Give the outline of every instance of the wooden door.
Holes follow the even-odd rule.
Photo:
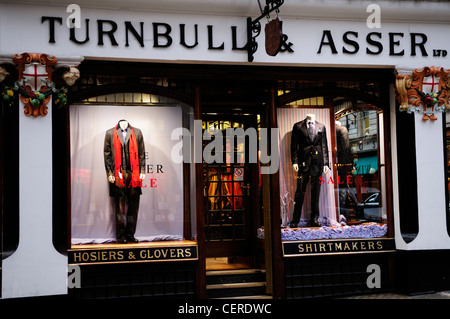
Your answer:
[[[257,167],[257,163],[252,163],[250,159],[250,152],[257,152],[256,141],[250,138],[240,139],[233,137],[233,143],[231,137],[226,135],[226,129],[244,129],[251,128],[250,132],[257,132],[252,116],[243,116],[213,117],[204,118],[203,125],[204,131],[208,129],[220,130],[223,142],[221,147],[215,147],[213,156],[218,160],[208,163],[204,163],[204,182],[205,188],[204,192],[205,204],[205,225],[206,257],[227,257],[248,256],[252,255],[252,239],[256,236],[253,225],[256,200],[253,195],[257,185],[253,185]],[[204,142],[204,149],[213,140]]]

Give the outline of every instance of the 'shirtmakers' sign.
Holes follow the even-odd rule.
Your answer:
[[[389,252],[395,250],[394,238],[372,238],[370,239],[346,239],[324,240],[302,241],[287,241],[283,242],[283,256],[286,257],[304,256],[319,255],[341,254],[356,253],[372,253]]]
[[[179,261],[196,260],[198,259],[197,250],[197,245],[191,245],[153,246],[145,246],[139,247],[135,246],[125,247],[122,246],[96,249],[72,249],[68,251],[68,264],[91,264],[112,263],[135,262],[168,261]]]

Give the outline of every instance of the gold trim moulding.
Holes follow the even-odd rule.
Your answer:
[[[178,241],[162,241],[146,242],[130,243],[122,244],[116,243],[94,244],[89,244],[71,245],[71,248],[67,251],[85,250],[96,249],[104,248],[103,249],[127,248],[131,248],[154,247],[156,246],[161,247],[167,247],[185,245],[197,245],[197,241],[187,240],[180,240]]]

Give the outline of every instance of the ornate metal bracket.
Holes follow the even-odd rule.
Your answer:
[[[256,53],[258,46],[256,39],[259,35],[261,31],[261,25],[259,21],[264,17],[270,18],[270,14],[274,11],[278,14],[280,8],[283,4],[285,0],[266,0],[266,4],[263,9],[261,5],[260,0],[257,0],[261,13],[259,17],[254,20],[248,16],[247,21],[247,43],[246,47],[248,54],[248,62],[252,62],[254,59],[254,53]],[[292,50],[290,49],[291,43],[287,44],[287,36],[283,35],[281,40],[283,47],[281,51]]]

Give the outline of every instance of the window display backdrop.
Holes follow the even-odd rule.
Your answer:
[[[70,110],[71,175],[71,194],[72,244],[100,243],[115,242],[115,234],[114,205],[113,198],[109,196],[109,185],[105,168],[103,150],[106,130],[116,126],[120,119],[126,119],[132,127],[139,128],[142,132],[145,145],[146,159],[146,170],[140,200],[135,237],[141,241],[178,240],[183,239],[183,194],[182,163],[174,163],[170,156],[172,148],[178,141],[171,141],[171,133],[176,128],[182,127],[182,112],[181,107],[173,107],[78,105],[71,105]]]
[[[281,236],[282,241],[348,238],[376,238],[385,236],[387,232],[386,216],[383,208],[385,204],[375,208],[368,207],[363,209],[364,214],[356,224],[348,225],[349,214],[344,212],[349,209],[343,203],[339,203],[335,197],[343,190],[349,189],[343,185],[336,184],[335,169],[336,158],[332,157],[329,110],[316,108],[278,108],[277,117],[279,132],[280,166],[280,185],[282,229]],[[298,173],[294,171],[291,159],[291,137],[294,124],[305,119],[308,114],[315,114],[317,122],[322,123],[326,129],[330,170],[320,176],[319,216],[318,221],[322,227],[307,227],[311,210],[310,182],[307,186],[301,215],[297,228],[290,228],[289,224],[292,220],[294,209],[294,199],[297,186],[297,177]],[[346,173],[345,177],[349,176],[356,181],[356,186],[367,185],[364,189],[364,194],[359,194],[357,189],[352,189],[355,194],[366,195],[368,200],[377,196],[377,192],[370,195],[368,191],[372,190],[370,182],[376,179],[372,170],[367,174],[358,177],[358,168],[361,169],[362,163],[354,163],[351,159],[347,161],[339,158],[340,163],[356,164],[356,170],[351,173]],[[376,223],[369,218],[375,210],[377,214]],[[259,229],[258,238],[264,238],[264,231]]]
[[[277,117],[279,132],[280,158],[280,191],[282,207],[281,213],[283,219],[284,204],[286,204],[287,218],[281,222],[286,225],[291,221],[294,209],[294,196],[297,186],[297,172],[294,171],[291,159],[291,137],[294,124],[305,119],[308,114],[315,114],[317,122],[324,124],[326,130],[329,155],[329,165],[330,169],[327,173],[323,173],[321,179],[321,185],[319,201],[319,223],[325,226],[331,226],[338,225],[334,192],[334,185],[327,182],[332,175],[333,161],[331,154],[330,117],[328,109],[310,108],[277,108]],[[310,183],[308,183],[301,215],[299,226],[306,225],[311,210],[310,205]]]

